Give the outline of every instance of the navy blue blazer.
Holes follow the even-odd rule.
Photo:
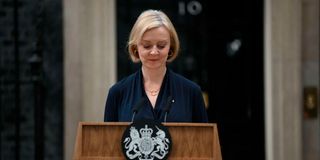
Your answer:
[[[167,122],[208,122],[207,115],[200,87],[195,83],[175,73],[169,69],[167,69],[159,94],[156,101],[155,108],[153,108],[148,98],[144,89],[142,70],[140,70],[123,79],[111,87],[109,90],[105,107],[104,121],[115,122],[119,121],[124,122],[130,122],[132,119],[133,113],[132,109],[143,97],[147,99],[145,102],[135,115],[134,120],[153,120],[163,122],[165,115],[164,109],[167,102],[168,97],[172,95],[173,102],[167,116]]]

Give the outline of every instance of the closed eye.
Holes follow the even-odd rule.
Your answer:
[[[150,49],[152,47],[150,45],[149,45],[142,46],[146,49]]]
[[[165,48],[165,45],[158,45],[157,47],[158,49],[162,49]]]

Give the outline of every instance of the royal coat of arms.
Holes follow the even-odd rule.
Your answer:
[[[139,125],[134,123],[128,127],[123,136],[122,141],[122,146],[123,152],[127,159],[134,160],[160,160],[167,159],[170,150],[171,144],[171,138],[168,132],[164,126],[159,123],[144,123],[140,122]]]

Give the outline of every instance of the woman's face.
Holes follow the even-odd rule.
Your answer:
[[[170,35],[168,31],[165,27],[161,26],[163,27],[159,27],[148,30],[144,33],[140,41],[137,46],[139,57],[141,61],[143,66],[148,68],[151,69],[155,69],[163,67],[165,68],[168,55],[170,48]]]

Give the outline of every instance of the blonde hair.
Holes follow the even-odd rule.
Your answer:
[[[177,56],[179,51],[180,45],[180,43],[175,29],[172,23],[166,14],[161,11],[157,10],[147,10],[143,12],[142,12],[138,18],[137,19],[130,33],[129,39],[128,42],[128,51],[132,61],[134,62],[138,62],[140,61],[137,49],[137,45],[146,31],[151,29],[163,26],[169,31],[170,37],[170,46],[169,55],[167,61],[168,62],[172,62]]]

